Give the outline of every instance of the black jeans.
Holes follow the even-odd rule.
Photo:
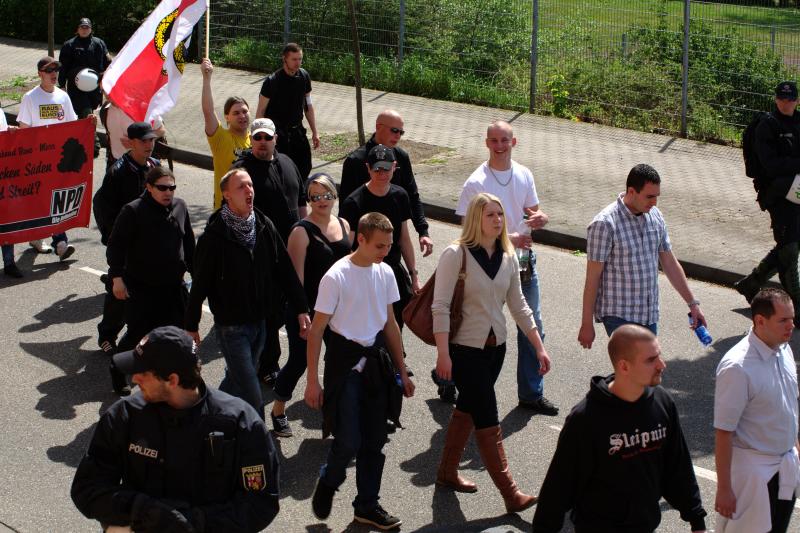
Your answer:
[[[770,533],[787,533],[796,498],[793,496],[792,500],[778,500],[779,482],[779,475],[777,472],[768,483],[768,488],[772,526]]]
[[[450,343],[450,353],[452,364],[452,373],[453,379],[459,392],[456,408],[461,411],[471,415],[476,429],[483,429],[499,425],[496,396],[494,388],[503,364],[506,348],[506,343],[497,346],[480,349]]]
[[[312,165],[311,149],[306,134],[306,129],[300,124],[288,128],[285,132],[279,132],[276,143],[276,148],[278,152],[288,156],[294,162],[298,169],[301,177],[304,183],[309,175]]]
[[[125,301],[117,299],[113,294],[113,282],[109,276],[105,284],[106,293],[104,297],[103,310],[102,318],[97,327],[99,335],[99,343],[106,340],[116,342],[118,336],[125,324]]]
[[[124,302],[125,308],[125,321],[127,325],[127,331],[118,346],[120,352],[134,348],[145,335],[155,328],[169,325],[184,328],[184,317],[188,294],[184,285],[180,283],[170,286],[162,286],[158,287],[131,283],[126,280],[129,296]]]

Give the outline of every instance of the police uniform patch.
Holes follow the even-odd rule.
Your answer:
[[[265,469],[263,464],[260,465],[248,466],[241,468],[244,488],[249,491],[259,491],[264,490],[266,486],[265,475]]]

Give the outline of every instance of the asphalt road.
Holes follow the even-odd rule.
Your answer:
[[[104,291],[98,276],[105,268],[104,250],[95,227],[68,232],[78,251],[64,266],[52,255],[37,255],[25,246],[18,246],[18,264],[27,276],[19,281],[0,275],[0,337],[4,370],[0,375],[0,410],[3,427],[0,433],[0,468],[4,482],[0,486],[0,531],[98,531],[97,524],[82,517],[71,504],[69,490],[74,470],[87,445],[98,415],[116,400],[110,389],[106,357],[97,351],[96,334]],[[480,485],[478,494],[458,494],[434,487],[434,479],[451,407],[438,401],[428,374],[434,363],[435,351],[406,333],[405,342],[409,363],[417,372],[415,397],[404,404],[403,421],[407,428],[392,435],[385,449],[387,457],[381,500],[386,509],[402,518],[404,531],[529,531],[533,509],[517,515],[505,515],[502,500],[486,474],[472,440],[464,455],[463,472]],[[566,413],[587,392],[590,376],[610,373],[604,332],[598,327],[598,340],[592,350],[582,350],[577,342],[585,259],[563,250],[538,246],[546,343],[554,365],[545,382],[546,395],[562,409],[557,417],[534,416],[516,407],[515,340],[510,341],[506,363],[497,386],[500,413],[511,469],[521,489],[535,493],[542,482]],[[705,350],[686,326],[686,307],[665,279],[661,279],[662,295],[661,345],[668,365],[663,384],[674,395],[697,470],[706,509],[713,508],[714,476],[712,423],[714,370],[722,355],[748,330],[749,321],[743,298],[729,289],[692,281],[696,296],[701,300],[715,342]],[[270,530],[284,532],[369,531],[353,522],[350,502],[355,494],[353,470],[336,496],[333,515],[323,524],[313,517],[310,503],[317,472],[330,444],[321,440],[321,417],[302,403],[303,380],[287,410],[296,436],[276,440],[282,459],[281,511]],[[211,172],[177,165],[178,194],[188,202],[198,234],[211,210]],[[422,279],[430,277],[440,250],[458,235],[458,227],[432,222],[431,233],[437,248],[432,257],[418,261]],[[212,333],[201,346],[206,381],[216,387],[222,378],[223,363]],[[665,504],[661,532],[689,531],[676,512]],[[95,187],[101,182],[104,159],[96,160]],[[206,336],[213,322],[206,313],[200,331]]]

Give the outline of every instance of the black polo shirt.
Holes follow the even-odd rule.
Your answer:
[[[259,94],[269,99],[265,112],[265,117],[271,119],[275,123],[279,135],[286,135],[287,129],[302,123],[305,107],[305,95],[311,91],[311,80],[307,71],[301,68],[294,76],[289,76],[282,68],[266,77]]]

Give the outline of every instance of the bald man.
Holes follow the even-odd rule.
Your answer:
[[[536,253],[532,246],[532,231],[542,228],[548,221],[548,217],[540,208],[532,171],[512,159],[512,151],[517,143],[511,125],[507,122],[498,120],[491,123],[487,129],[485,143],[490,157],[476,169],[464,183],[456,211],[462,217],[466,214],[469,203],[476,194],[486,192],[496,195],[503,205],[508,234],[520,257],[526,258],[521,263],[521,284],[523,295],[533,312],[538,331],[544,341],[544,330],[541,313],[539,279],[536,267]],[[535,350],[523,332],[517,327],[517,388],[519,407],[552,417],[558,414],[558,408],[544,396],[543,376],[539,371],[539,360]]]
[[[403,119],[397,111],[390,109],[386,109],[377,116],[376,121],[375,131],[367,143],[354,151],[346,158],[343,164],[340,191],[340,197],[343,201],[360,186],[368,182],[370,178],[367,163],[367,156],[372,148],[380,144],[391,148],[395,154],[396,166],[391,182],[405,190],[409,197],[411,210],[411,219],[415,229],[419,236],[420,250],[425,257],[431,254],[433,249],[433,242],[428,233],[429,226],[424,213],[413,171],[408,153],[397,145],[405,132]]]
[[[576,533],[646,533],[656,531],[661,519],[659,501],[662,497],[679,512],[682,519],[690,523],[692,533],[705,532],[705,515],[688,448],[683,435],[676,406],[668,392],[660,386],[665,365],[658,340],[646,327],[629,324],[617,328],[610,337],[608,351],[615,374],[592,377],[589,392],[567,417],[541,491],[533,523],[533,533],[557,533],[561,530],[565,513],[570,510]]]

